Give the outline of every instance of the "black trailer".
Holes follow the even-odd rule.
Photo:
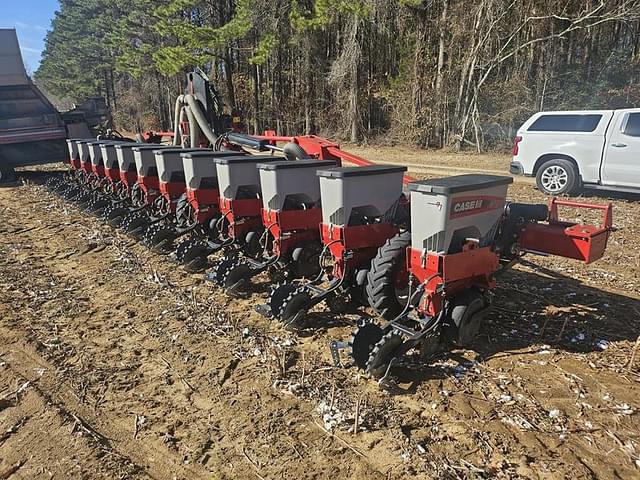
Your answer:
[[[14,167],[44,164],[65,161],[67,157],[67,148],[65,140],[68,135],[65,123],[57,110],[33,83],[26,73],[21,55],[15,29],[0,29],[0,182],[11,179]]]

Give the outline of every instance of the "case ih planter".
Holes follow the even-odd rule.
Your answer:
[[[124,143],[114,144],[112,148],[107,148],[108,161],[111,166],[112,159],[111,155],[115,152],[116,160],[116,164],[112,167],[117,169],[118,181],[114,181],[113,186],[113,196],[117,198],[113,203],[105,208],[102,215],[103,220],[115,227],[119,226],[122,220],[130,211],[132,207],[132,196],[133,188],[138,180],[138,176],[133,149],[141,144],[130,143]],[[111,176],[115,176],[117,172],[111,172]]]
[[[123,142],[117,141],[102,140],[98,141],[87,142],[86,145],[89,151],[92,172],[89,176],[89,184],[94,193],[91,199],[86,205],[86,211],[89,213],[96,213],[100,214],[112,201],[118,199],[114,194],[114,182],[118,181],[119,177],[115,168],[117,161],[114,146]],[[109,168],[106,167],[106,160],[107,150],[112,152]]]
[[[53,191],[59,194],[64,198],[70,200],[76,197],[82,190],[82,186],[84,182],[84,172],[81,168],[81,154],[78,147],[78,141],[90,141],[90,139],[66,139],[69,158],[69,169],[61,178],[57,177],[53,177],[48,180],[45,185]]]
[[[247,256],[254,257],[260,254],[260,248],[259,239],[264,229],[261,222],[262,192],[257,164],[278,161],[277,157],[261,155],[235,156],[215,159],[220,196],[219,200],[220,216],[216,226],[219,233],[220,243],[214,246],[215,251],[232,245],[240,249]]]
[[[275,268],[291,278],[315,278],[319,272],[319,255],[322,248],[318,226],[323,218],[320,206],[320,185],[316,174],[319,169],[336,166],[336,161],[328,160],[299,160],[297,161],[279,161],[257,164],[262,192],[262,202],[261,217],[264,230],[260,239],[260,244],[263,254],[261,259],[238,258],[233,261],[221,262],[215,275],[216,282],[228,291],[237,291],[254,276],[270,268]]]
[[[222,103],[201,72],[190,73],[187,92],[178,98],[174,118],[174,144],[208,145],[216,151],[79,139],[67,141],[71,171],[62,181],[49,184],[64,197],[95,210],[104,208],[103,217],[138,238],[146,232],[146,241],[154,250],[170,251],[177,237],[188,233],[190,237],[179,245],[175,257],[191,272],[207,266],[209,254],[224,250],[228,253],[207,276],[230,291],[236,291],[258,273],[275,268],[286,274],[288,282],[274,287],[262,312],[280,319],[287,327],[303,327],[307,311],[325,300],[334,311],[350,300],[367,300],[384,322],[361,322],[349,342],[332,342],[331,350],[335,363],[340,364],[340,349],[347,348],[355,364],[385,384],[395,366],[403,362],[411,350],[418,349],[426,360],[445,345],[471,345],[489,308],[488,292],[494,287],[500,275],[527,253],[551,254],[592,263],[603,255],[612,227],[612,207],[554,200],[548,205],[529,205],[505,202],[510,176],[464,175],[418,182],[404,174],[406,167],[373,165],[367,160],[343,151],[335,142],[316,136],[281,137],[270,131],[259,137],[225,131]],[[601,225],[581,225],[560,221],[558,208],[600,209],[604,215]],[[283,155],[248,155],[246,149]],[[405,185],[410,193],[410,200],[402,190]],[[341,167],[345,161],[358,167]]]
[[[423,358],[428,358],[441,349],[442,344],[469,346],[476,337],[489,306],[488,291],[495,287],[498,275],[512,265],[526,252],[550,254],[592,262],[602,256],[611,228],[611,206],[600,206],[552,200],[550,206],[506,203],[506,192],[513,178],[487,175],[463,175],[411,183],[411,234],[396,236],[380,249],[369,273],[367,289],[370,303],[390,320],[379,326],[370,322],[361,324],[349,343],[332,342],[332,351],[335,362],[339,363],[338,349],[348,347],[355,363],[369,374],[384,383],[395,364],[400,363],[409,351],[418,347]],[[603,221],[600,226],[578,225],[558,221],[557,205],[603,210]],[[404,261],[409,274],[407,302],[400,313],[387,307],[393,294],[391,288],[379,288],[379,283],[390,287],[396,279]]]
[[[335,363],[340,364],[340,349],[347,348],[355,364],[386,385],[395,366],[403,363],[412,350],[418,349],[425,360],[446,346],[472,344],[490,307],[488,293],[496,284],[500,275],[527,253],[555,255],[591,263],[603,256],[612,227],[612,207],[553,199],[548,206],[509,203],[505,200],[511,177],[484,175],[464,175],[418,182],[404,175],[405,167],[371,166],[366,160],[344,152],[335,144],[319,137],[291,137],[224,135],[217,144],[283,153],[290,161],[268,155],[244,155],[239,152],[217,152],[201,149],[187,150],[150,145],[134,145],[108,141],[69,140],[70,176],[53,188],[82,205],[96,198],[108,202],[104,214],[114,220],[125,214],[122,228],[139,237],[146,230],[148,242],[157,249],[170,250],[176,237],[188,233],[192,236],[178,247],[177,257],[190,271],[205,267],[208,254],[226,249],[227,254],[207,276],[230,291],[236,291],[258,273],[275,268],[288,275],[288,282],[273,288],[267,302],[260,310],[281,320],[287,327],[304,327],[306,311],[325,300],[334,311],[344,302],[364,299],[378,312],[384,323],[361,322],[349,342],[332,342],[331,350]],[[560,221],[559,208],[598,209],[604,214],[601,225],[583,225]],[[326,168],[346,160],[361,167]],[[278,148],[277,141],[289,141],[289,146]],[[410,193],[410,200],[403,192],[403,183]]]

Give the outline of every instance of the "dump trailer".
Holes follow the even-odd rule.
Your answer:
[[[21,54],[15,29],[0,29],[0,182],[11,179],[14,167],[29,165],[36,165],[64,161],[67,157],[67,129],[61,116],[56,109],[33,83],[26,73]]]

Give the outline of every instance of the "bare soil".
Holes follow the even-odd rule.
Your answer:
[[[640,351],[640,204],[633,198],[588,197],[590,201],[614,202],[615,231],[604,259],[587,266],[563,259],[532,257],[503,278],[495,292],[494,308],[473,349],[446,353],[431,364],[397,371],[398,389],[384,391],[353,369],[333,368],[328,347],[330,339],[346,339],[359,315],[372,315],[367,309],[334,316],[321,307],[311,314],[317,326],[296,336],[253,311],[266,295],[269,280],[265,277],[247,298],[230,298],[200,276],[185,273],[168,258],[156,255],[37,185],[46,175],[24,171],[22,185],[0,189],[0,479],[101,478],[211,479],[332,478],[520,478],[631,479],[640,476]],[[425,168],[410,168],[419,177],[442,173],[431,165],[497,170],[508,167],[508,158],[426,154],[413,152],[361,149],[355,152],[375,160],[425,164]],[[515,183],[509,193],[514,200],[542,202],[546,199],[528,183]]]

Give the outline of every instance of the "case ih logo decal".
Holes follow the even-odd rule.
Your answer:
[[[462,197],[454,198],[451,205],[450,218],[458,218],[470,215],[474,215],[502,208],[504,207],[504,198],[491,196],[475,196],[471,197]]]

